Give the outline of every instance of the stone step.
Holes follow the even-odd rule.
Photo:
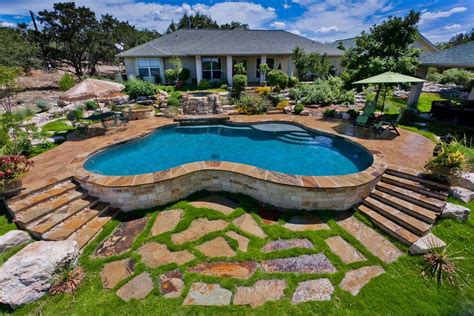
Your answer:
[[[448,191],[450,186],[422,178],[421,177],[417,175],[388,168],[386,171],[387,174],[392,175],[414,181],[429,187],[435,188],[442,191]]]
[[[432,225],[426,223],[399,210],[394,208],[389,205],[368,196],[363,202],[365,206],[382,215],[393,221],[406,229],[419,236],[423,235],[431,229]]]
[[[95,217],[88,222],[70,236],[67,238],[70,240],[76,240],[81,250],[102,230],[103,226],[107,224],[119,211],[119,209],[113,208],[108,208],[105,212]]]
[[[68,191],[58,196],[45,200],[40,203],[17,214],[14,219],[16,223],[23,227],[34,220],[38,220],[43,216],[60,208],[72,202],[85,196],[87,194],[81,190],[74,190],[72,191]]]
[[[364,205],[360,205],[357,209],[362,213],[367,216],[368,216],[371,221],[380,228],[393,237],[405,244],[410,245],[420,238],[419,237],[406,229],[397,224],[380,214],[376,212],[370,208]]]
[[[434,223],[438,215],[437,213],[430,210],[422,207],[389,194],[379,191],[375,189],[371,192],[370,197],[380,201],[414,217],[430,224]]]
[[[13,214],[16,214],[26,209],[36,205],[44,201],[49,199],[63,194],[78,187],[77,185],[70,181],[65,181],[56,184],[48,188],[31,193],[25,196],[20,199],[15,200],[11,200],[8,202],[8,206]]]
[[[412,203],[431,210],[435,212],[440,212],[442,207],[445,205],[445,202],[440,200],[417,193],[394,185],[387,183],[383,182],[379,182],[376,186],[377,190],[393,195],[399,198]]]
[[[85,224],[100,214],[106,211],[109,207],[108,203],[100,202],[89,208],[84,209],[57,226],[42,235],[42,238],[46,240],[64,240],[66,239]]]
[[[404,188],[408,190],[412,191],[431,197],[444,201],[445,201],[449,194],[445,191],[435,191],[428,188],[418,182],[404,178],[399,177],[387,174],[384,174],[381,181],[391,184]]]
[[[45,233],[57,225],[63,222],[75,214],[87,207],[91,207],[98,202],[97,198],[90,196],[86,196],[86,197],[76,200],[48,214],[44,216],[40,219],[36,221],[30,223],[26,225],[26,229],[36,237],[39,238]]]

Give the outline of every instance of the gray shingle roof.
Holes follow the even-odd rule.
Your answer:
[[[471,41],[463,44],[437,52],[424,55],[420,58],[421,64],[427,66],[451,67],[474,68],[474,41]]]
[[[292,54],[293,49],[298,46],[302,48],[307,52],[316,52],[330,56],[342,56],[343,52],[337,48],[296,35],[285,31],[277,30],[244,30],[240,29],[228,30],[221,30],[185,29],[171,33],[123,52],[116,56],[121,57],[160,56],[162,57],[173,56],[214,55],[260,55],[264,54],[273,55],[277,55]]]

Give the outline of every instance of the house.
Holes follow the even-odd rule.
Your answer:
[[[435,45],[419,32],[418,31],[417,36],[417,37],[414,43],[413,42],[413,47],[422,49],[423,53],[427,53],[438,52],[439,50]],[[350,38],[333,41],[330,45],[335,48],[341,47],[338,45],[341,45],[346,49],[352,48],[356,45],[356,41],[357,37],[354,37]]]
[[[340,62],[343,52],[335,47],[325,44],[282,30],[247,30],[239,29],[227,30],[183,29],[155,39],[151,41],[118,54],[117,56],[124,59],[126,71],[128,78],[138,77],[154,82],[165,81],[164,70],[172,68],[170,62],[171,58],[177,56],[181,58],[184,67],[190,70],[191,78],[198,82],[204,79],[211,81],[225,81],[232,86],[233,65],[237,63],[243,63],[247,71],[248,81],[253,84],[263,81],[259,71],[259,64],[266,63],[273,69],[279,69],[290,75],[296,73],[292,58],[293,49],[297,47],[303,48],[307,52],[315,52],[327,55],[336,69],[336,73],[340,72]]]

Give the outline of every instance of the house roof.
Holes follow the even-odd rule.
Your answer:
[[[241,29],[225,30],[182,29],[177,31],[163,36],[141,45],[132,48],[117,55],[119,57],[135,57],[156,56],[160,57],[175,56],[218,55],[231,55],[235,56],[244,55],[285,55],[292,54],[294,47],[302,47],[307,52],[316,52],[330,56],[342,56],[343,52],[335,47],[305,38],[301,36],[281,30],[245,30]]]
[[[423,66],[446,67],[470,68],[474,68],[474,40],[466,43],[433,53],[428,54],[421,56],[420,61]]]

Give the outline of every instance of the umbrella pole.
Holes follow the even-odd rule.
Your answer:
[[[378,84],[375,98],[375,108],[377,108],[379,96],[380,96],[381,84]]]
[[[386,99],[387,90],[387,86],[385,84],[384,89],[385,87],[384,92],[382,106],[382,114],[384,114],[385,103]]]

